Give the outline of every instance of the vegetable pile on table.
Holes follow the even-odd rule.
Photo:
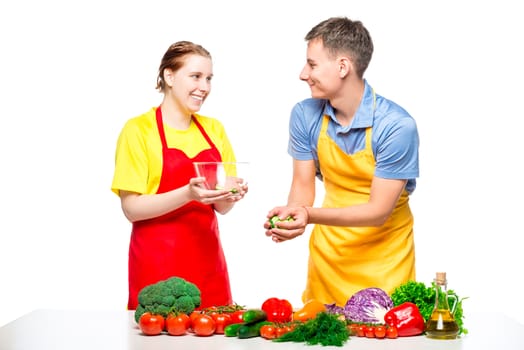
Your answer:
[[[135,318],[144,335],[156,335],[166,332],[170,335],[180,336],[191,333],[197,336],[210,336],[219,334],[240,339],[259,337],[277,342],[301,342],[311,345],[322,345],[341,346],[352,336],[381,339],[424,335],[426,321],[430,318],[435,302],[435,286],[413,281],[407,282],[399,286],[389,295],[381,288],[365,288],[350,296],[345,305],[324,304],[317,300],[310,300],[298,309],[294,309],[289,300],[273,297],[266,299],[259,308],[247,308],[237,304],[217,306],[200,309],[200,292],[196,286],[178,277],[173,277],[144,288],[140,293],[138,299],[140,304],[135,313]],[[453,290],[448,290],[448,295],[452,295],[450,308],[455,310],[454,317],[459,327],[459,336],[468,332],[464,327],[462,300]]]

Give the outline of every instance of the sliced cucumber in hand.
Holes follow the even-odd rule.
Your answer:
[[[271,228],[275,228],[276,227],[276,223],[280,221],[292,221],[294,220],[293,217],[289,216],[284,220],[279,220],[281,219],[277,216],[279,215],[273,215],[275,216],[271,217],[269,221],[270,223]]]

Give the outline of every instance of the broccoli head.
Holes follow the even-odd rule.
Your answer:
[[[137,323],[142,314],[146,312],[150,312],[155,314],[159,314],[165,317],[170,313],[184,313],[189,314],[201,305],[201,293],[198,287],[194,284],[180,277],[175,276],[146,286],[138,293],[138,305],[135,311],[135,319]]]

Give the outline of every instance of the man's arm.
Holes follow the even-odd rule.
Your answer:
[[[293,162],[293,176],[289,194],[287,206],[289,207],[312,206],[315,199],[315,190],[316,170],[314,160],[303,161],[294,159]]]

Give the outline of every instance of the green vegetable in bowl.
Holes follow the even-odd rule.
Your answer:
[[[143,313],[148,312],[155,314],[159,314],[165,317],[170,313],[184,313],[189,314],[201,304],[201,295],[200,291],[196,285],[182,278],[175,276],[144,287],[138,294],[138,305],[135,311],[135,320],[138,321]]]
[[[236,188],[232,188],[228,191],[231,193],[235,194],[239,192],[240,191]],[[222,190],[225,188],[221,186],[219,186],[218,185],[214,188],[217,190]]]

